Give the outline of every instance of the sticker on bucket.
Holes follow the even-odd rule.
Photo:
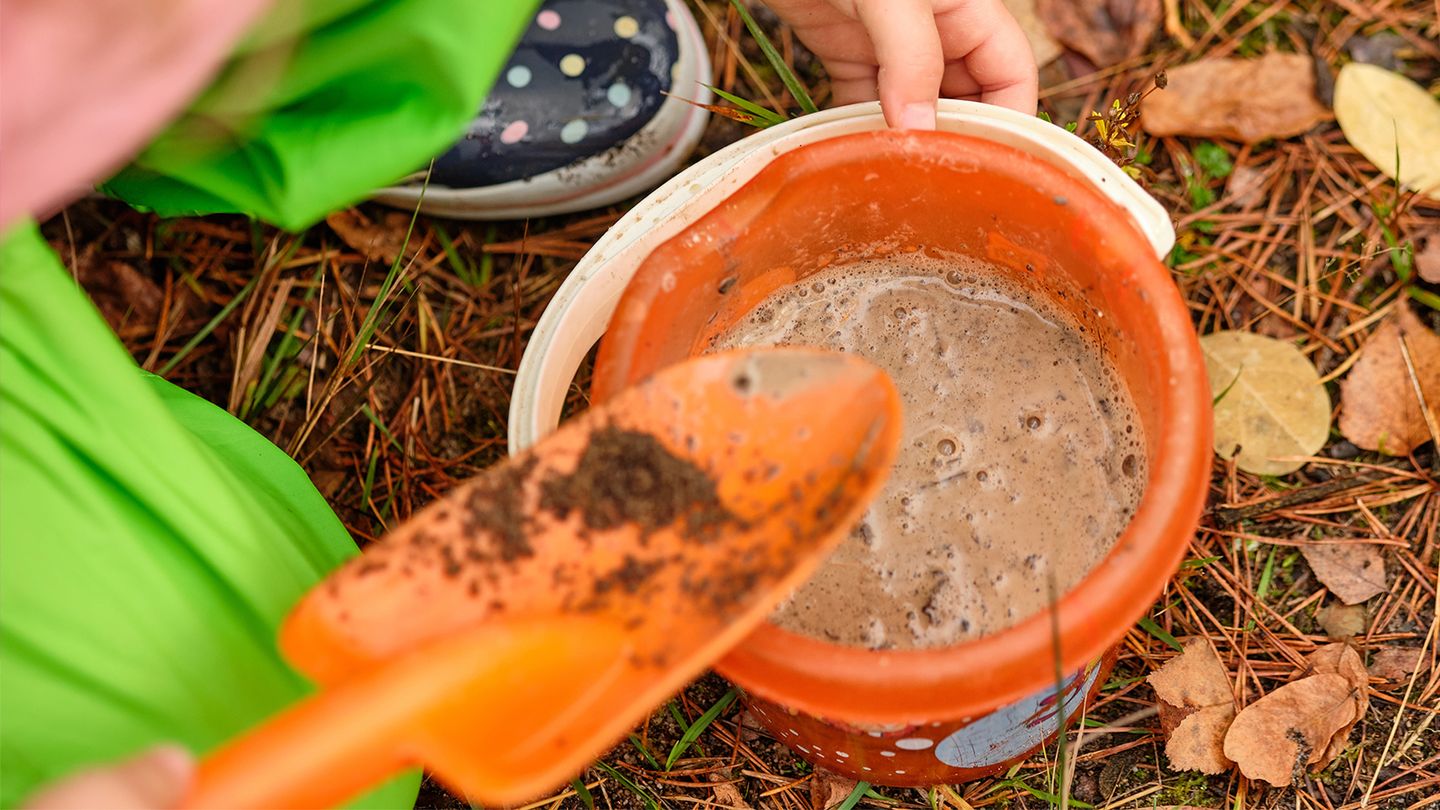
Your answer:
[[[1056,689],[1050,689],[1003,707],[954,732],[939,742],[935,749],[935,755],[942,763],[959,768],[981,768],[993,766],[1017,757],[1038,746],[1056,729]],[[1064,680],[1065,710],[1072,713],[1080,707],[1080,699],[1089,692],[1102,668],[1097,661],[1086,669],[1083,683],[1076,683],[1082,673],[1078,672]]]

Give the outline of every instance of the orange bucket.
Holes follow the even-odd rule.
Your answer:
[[[923,251],[967,255],[986,261],[1024,285],[1052,295],[1109,354],[1132,395],[1147,436],[1149,482],[1137,511],[1109,554],[1049,610],[993,635],[934,650],[877,651],[839,645],[763,625],[721,660],[716,668],[745,691],[753,715],[770,733],[816,766],[883,785],[920,786],[969,780],[1000,771],[1055,736],[1062,707],[1068,721],[1103,680],[1111,649],[1154,601],[1183,558],[1205,501],[1211,460],[1211,402],[1197,339],[1184,303],[1165,268],[1129,214],[1086,182],[1013,147],[952,133],[883,131],[835,137],[782,154],[720,205],[648,255],[627,287],[600,346],[592,389],[597,401],[705,348],[711,337],[733,324],[774,291],[837,263]]]

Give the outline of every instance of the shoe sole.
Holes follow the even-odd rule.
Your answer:
[[[523,219],[595,209],[644,193],[671,178],[697,146],[710,116],[707,110],[691,102],[710,104],[712,73],[706,44],[695,20],[680,0],[666,0],[675,23],[680,47],[671,82],[672,94],[667,96],[654,117],[639,132],[609,150],[535,177],[477,188],[428,187],[415,184],[385,188],[372,196],[375,201],[436,216],[474,220]],[[692,88],[693,99],[680,98],[681,88]]]

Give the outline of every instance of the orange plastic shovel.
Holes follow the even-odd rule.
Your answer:
[[[318,693],[214,752],[202,763],[187,808],[331,807],[401,770],[422,765],[470,801],[500,804],[529,799],[571,778],[657,705],[746,635],[837,544],[885,480],[901,433],[899,399],[884,373],[858,358],[790,348],[711,355],[674,366],[579,417],[530,451],[460,486],[339,569],[304,598],[280,631],[286,657],[321,686]]]

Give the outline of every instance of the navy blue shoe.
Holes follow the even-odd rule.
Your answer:
[[[697,23],[681,0],[546,0],[463,138],[435,161],[428,189],[420,201],[423,171],[376,195],[379,201],[443,216],[473,219],[524,218],[600,207],[647,191],[672,176],[698,143],[709,114],[686,100],[709,104],[710,64]]]

